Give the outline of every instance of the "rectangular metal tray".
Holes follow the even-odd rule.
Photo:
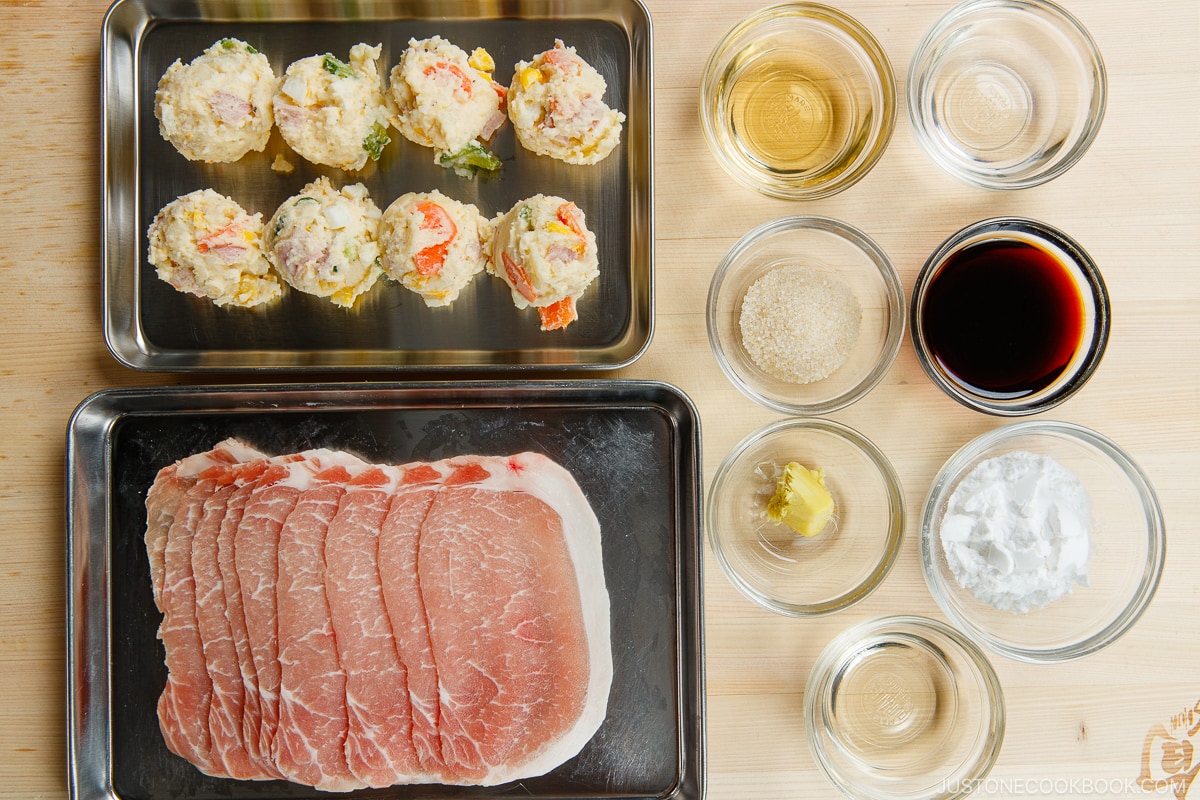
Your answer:
[[[490,456],[535,449],[571,470],[601,521],[605,577],[611,598],[614,678],[606,720],[580,754],[545,776],[495,787],[404,786],[359,792],[353,796],[385,798],[486,798],[516,795],[537,798],[703,798],[705,786],[704,700],[700,528],[700,429],[696,411],[685,395],[665,384],[639,381],[495,382],[460,383],[160,388],[108,390],[86,399],[73,414],[68,431],[68,760],[70,796],[77,799],[186,800],[217,797],[248,798],[329,797],[324,793],[281,781],[254,783],[210,778],[167,750],[157,724],[156,703],[166,678],[144,544],[146,492],[159,468],[234,435],[271,454],[324,446],[349,450],[371,460],[396,463],[472,453]]]
[[[541,369],[621,368],[637,359],[649,344],[653,326],[652,38],[650,16],[639,0],[362,0],[358,2],[117,0],[104,19],[102,34],[102,150],[105,341],[114,356],[129,367],[153,371]],[[507,84],[514,64],[552,46],[556,37],[573,46],[607,79],[606,101],[628,116],[620,145],[598,166],[573,166],[523,150],[507,123],[492,146],[505,165],[497,179],[463,179],[433,163],[433,150],[415,145],[394,130],[380,161],[355,174],[314,166],[289,150],[275,130],[266,150],[227,165],[188,161],[160,136],[153,106],[158,78],[177,57],[187,63],[222,36],[240,37],[266,54],[278,75],[295,59],[323,52],[345,55],[355,43],[382,44],[381,68],[388,73],[410,40],[438,34],[468,50],[485,46],[497,62],[496,80]],[[322,173],[338,185],[362,181],[381,210],[403,192],[437,189],[492,216],[535,194],[559,195],[581,207],[598,239],[600,275],[579,302],[579,320],[562,331],[542,332],[533,309],[518,312],[503,281],[481,273],[449,308],[427,308],[418,297],[391,280],[380,281],[351,311],[293,290],[278,302],[256,309],[218,308],[208,300],[177,292],[157,277],[147,258],[146,230],[158,210],[177,196],[209,187],[269,219],[278,205]],[[297,168],[291,175],[276,174],[269,165],[280,152]]]

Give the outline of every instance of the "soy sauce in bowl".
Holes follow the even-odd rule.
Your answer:
[[[1057,404],[1078,389],[1093,372],[1104,350],[1109,326],[1108,296],[1099,273],[1085,252],[1063,234],[1036,221],[1007,218],[976,223],[947,240],[927,262],[914,289],[912,335],[923,366],[937,384],[958,401],[989,413],[1012,415],[1033,413]]]

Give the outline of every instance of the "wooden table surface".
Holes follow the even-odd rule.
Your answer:
[[[1045,415],[1089,426],[1120,443],[1142,466],[1158,491],[1170,539],[1161,587],[1147,613],[1130,633],[1106,650],[1072,664],[1038,667],[992,657],[1007,697],[1008,733],[999,761],[978,796],[1140,797],[1139,774],[1176,779],[1163,795],[1184,797],[1200,757],[1200,517],[1196,510],[1200,464],[1200,278],[1196,241],[1200,226],[1200,6],[1193,0],[1074,0],[1067,4],[1097,39],[1107,63],[1110,93],[1107,118],[1092,149],[1076,167],[1046,186],[1006,194],[969,188],[942,174],[919,152],[902,112],[888,151],[863,182],[832,198],[800,204],[764,198],[734,185],[704,146],[697,119],[698,82],[704,62],[719,37],[743,15],[764,4],[755,0],[646,0],[654,23],[656,274],[656,331],[645,356],[611,376],[668,380],[690,395],[701,413],[705,480],[738,439],[777,416],[746,399],[724,378],[708,348],[703,311],[710,276],[726,249],[749,228],[774,217],[808,212],[839,218],[863,229],[890,254],[908,292],[925,257],[945,236],[973,221],[1005,213],[1039,218],[1061,228],[1084,245],[1100,266],[1112,296],[1113,324],[1109,349],[1097,374],[1080,394]],[[6,113],[0,123],[0,174],[9,205],[0,223],[0,379],[0,798],[65,797],[65,432],[70,412],[91,393],[109,387],[215,381],[209,378],[131,372],[107,352],[101,330],[99,51],[105,0],[6,0],[0,5]],[[803,686],[816,655],[835,634],[861,619],[901,611],[941,617],[920,575],[914,522],[927,487],[942,462],[964,442],[1004,423],[951,402],[928,381],[907,341],[883,384],[859,402],[830,416],[865,433],[889,456],[901,478],[910,521],[895,571],[874,595],[847,612],[812,622],[774,616],[743,599],[707,557],[704,590],[707,684],[708,796],[715,800],[837,796],[808,754],[801,722]],[[951,3],[931,0],[842,0],[836,4],[872,29],[891,59],[903,92],[907,62],[921,35]]]

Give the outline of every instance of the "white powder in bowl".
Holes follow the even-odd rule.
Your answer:
[[[1071,591],[1075,584],[1086,586],[1091,508],[1090,497],[1076,475],[1048,456],[1016,450],[981,462],[959,483],[950,496],[940,527],[940,541],[951,571],[961,587],[997,609],[1019,613],[1046,606]]]
[[[747,291],[742,301],[739,323],[743,346],[751,359],[760,369],[780,380],[800,385],[824,379],[845,363],[859,334],[862,316],[861,306],[850,287],[834,276],[811,268],[791,265],[776,268],[758,278]]]

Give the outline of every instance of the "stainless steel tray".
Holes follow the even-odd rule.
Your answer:
[[[272,453],[329,445],[393,463],[470,453],[497,454],[532,449],[553,457],[573,472],[601,521],[605,572],[612,603],[612,637],[615,673],[606,721],[580,754],[546,776],[491,788],[416,786],[358,792],[354,796],[386,798],[479,798],[517,795],[538,798],[703,798],[705,769],[700,510],[700,429],[695,407],[677,390],[662,383],[625,381],[483,382],[424,384],[158,388],[103,391],[81,403],[68,429],[68,759],[70,795],[78,800],[323,797],[330,795],[284,782],[251,783],[209,778],[165,748],[156,719],[156,702],[166,678],[143,541],[146,492],[158,468],[233,435]]]
[[[306,370],[583,369],[617,368],[635,361],[649,344],[653,329],[652,41],[650,16],[639,0],[363,0],[358,2],[117,0],[104,19],[102,34],[102,139],[105,339],[115,358],[133,368],[158,371]],[[319,53],[345,54],[355,42],[382,43],[382,67],[388,72],[410,39],[437,33],[469,49],[483,45],[495,56],[497,81],[508,82],[513,64],[551,46],[557,37],[572,45],[606,77],[608,102],[628,115],[620,146],[598,166],[573,166],[529,153],[517,144],[510,124],[498,135],[493,148],[505,165],[497,180],[463,179],[433,164],[433,151],[410,143],[395,131],[380,161],[358,174],[314,167],[289,151],[276,130],[265,153],[252,153],[232,165],[189,162],[160,137],[152,103],[158,78],[177,57],[186,63],[219,38],[238,36],[265,53],[279,75],[293,59]],[[321,173],[338,185],[362,180],[381,209],[403,192],[436,189],[493,215],[538,192],[570,198],[584,210],[598,239],[601,274],[579,302],[580,319],[563,331],[541,332],[533,309],[518,312],[501,280],[481,273],[450,308],[431,309],[397,283],[380,281],[352,312],[293,290],[267,309],[221,309],[204,299],[179,293],[157,278],[147,259],[146,231],[158,209],[181,194],[210,187],[269,218],[279,204]],[[296,168],[292,175],[277,175],[268,165],[281,151]]]

